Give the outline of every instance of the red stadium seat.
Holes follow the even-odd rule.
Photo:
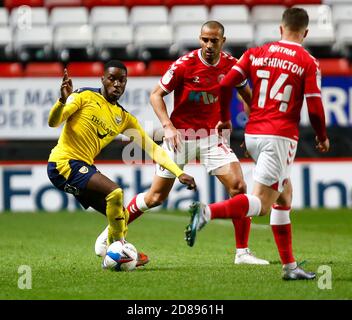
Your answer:
[[[245,3],[248,5],[252,7],[252,6],[261,5],[283,5],[286,0],[249,0]]]
[[[23,69],[21,64],[17,62],[13,62],[15,63],[0,63],[0,77],[22,77],[23,75]]]
[[[75,6],[73,7],[81,6],[82,4],[82,0],[44,0],[44,6],[48,8],[49,10],[54,7],[70,7]]]
[[[27,77],[62,77],[63,75],[63,66],[61,63],[57,62],[41,62],[43,63],[31,62],[33,63],[28,63],[24,71],[24,75]]]
[[[173,63],[173,61],[165,60],[157,60],[153,61],[150,61],[150,62],[147,69],[147,75],[150,76],[160,76],[164,74],[172,63]]]
[[[97,6],[120,6],[125,4],[125,1],[123,0],[82,0],[82,5],[88,8],[91,8]]]
[[[165,1],[163,0],[124,0],[124,2],[123,4],[128,7],[137,6],[141,6],[160,5],[164,5],[165,3]]]
[[[104,66],[102,62],[72,62],[68,64],[67,68],[68,74],[69,76],[78,77],[99,77],[103,75],[104,73]]]
[[[204,4],[204,0],[165,0],[163,4],[169,7],[171,7],[177,5],[202,5]]]
[[[350,66],[348,60],[343,58],[338,59],[328,58],[326,59],[319,59],[319,62],[321,70],[322,76],[347,76],[352,74]]]
[[[125,66],[126,65],[128,73],[128,76],[145,76],[146,74],[146,66],[144,62],[140,61],[124,61]]]
[[[291,6],[298,5],[303,5],[318,4],[322,4],[322,1],[320,0],[284,0],[282,4],[283,4],[289,7]]]
[[[205,4],[210,7],[214,5],[245,5],[249,6],[252,5],[253,0],[203,0],[205,1],[201,4]]]
[[[11,10],[12,8],[17,7],[23,5],[27,5],[33,7],[40,7],[44,5],[44,0],[5,0],[4,2],[4,6]]]

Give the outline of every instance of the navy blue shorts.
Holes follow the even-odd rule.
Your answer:
[[[81,197],[84,193],[84,191],[91,176],[98,172],[97,168],[93,165],[89,165],[83,161],[75,160],[69,160],[66,164],[66,162],[55,163],[57,162],[48,162],[47,171],[48,176],[53,185],[59,189],[63,191],[74,195],[76,199],[80,202],[85,209],[86,209],[90,206],[86,199],[84,199]],[[65,176],[63,174],[63,172],[66,172]],[[64,177],[69,175],[67,179]]]

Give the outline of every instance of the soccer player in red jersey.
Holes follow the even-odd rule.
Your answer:
[[[226,111],[222,115],[219,100],[220,89],[219,83],[235,64],[237,60],[230,55],[222,51],[225,41],[223,25],[216,21],[207,21],[201,28],[200,39],[201,48],[193,51],[181,57],[171,65],[151,94],[150,99],[152,106],[164,129],[164,140],[163,147],[174,161],[182,168],[190,161],[197,159],[206,167],[208,173],[215,175],[224,186],[231,197],[247,191],[239,161],[229,146],[225,138],[218,133],[226,129],[231,130],[230,113]],[[136,195],[127,206],[130,213],[129,223],[141,215],[144,211],[159,205],[166,199],[173,186],[175,179],[175,175],[161,167],[157,165],[156,172],[151,188],[147,192]],[[236,249],[235,264],[269,264],[268,261],[255,257],[248,248],[248,241],[250,229],[251,218],[243,217],[239,219],[233,219],[235,231]],[[251,91],[245,79],[236,87],[239,93],[245,101],[250,102]],[[174,92],[174,109],[169,117],[164,99],[169,92]]]
[[[282,40],[247,50],[232,69],[225,77],[221,84],[221,106],[228,110],[232,92],[233,86],[243,82],[247,78],[251,80],[253,87],[253,93],[249,119],[245,129],[245,141],[248,152],[256,164],[254,172],[254,186],[252,195],[244,194],[238,195],[228,200],[207,206],[199,203],[192,217],[190,227],[189,236],[194,240],[197,230],[201,229],[210,219],[223,218],[237,218],[264,215],[271,211],[270,222],[283,266],[283,280],[315,279],[315,273],[304,271],[296,262],[292,252],[290,213],[292,201],[292,187],[290,179],[290,172],[297,148],[298,138],[298,128],[303,99],[306,98],[311,125],[316,133],[316,148],[321,152],[327,152],[329,148],[329,140],[327,136],[320,86],[321,78],[318,61],[305,50],[301,45],[308,32],[309,16],[303,8],[288,8],[283,14],[280,30]]]

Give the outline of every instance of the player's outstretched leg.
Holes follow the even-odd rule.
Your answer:
[[[200,202],[194,202],[190,207],[191,219],[190,224],[186,227],[185,234],[185,239],[188,245],[192,247],[194,245],[197,231],[201,230],[209,221],[210,219],[210,212],[207,206],[204,204]]]

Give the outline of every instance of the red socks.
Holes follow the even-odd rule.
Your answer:
[[[282,264],[286,264],[291,263],[296,261],[293,255],[292,248],[292,235],[290,218],[289,217],[290,207],[285,207],[274,205],[271,213],[271,217],[270,222],[274,236],[275,241],[277,246]]]
[[[143,214],[143,211],[139,210],[136,203],[137,195],[130,201],[130,202],[127,206],[127,210],[128,210],[130,214],[128,224],[132,222],[141,215]]]
[[[245,217],[248,212],[249,208],[249,201],[246,194],[239,194],[227,200],[216,203],[210,204],[209,207],[211,211],[211,219],[240,219]]]
[[[248,248],[248,242],[250,230],[251,222],[251,218],[249,217],[244,217],[246,218],[238,219],[232,219],[232,220],[235,230],[236,247],[237,249],[241,249]]]

